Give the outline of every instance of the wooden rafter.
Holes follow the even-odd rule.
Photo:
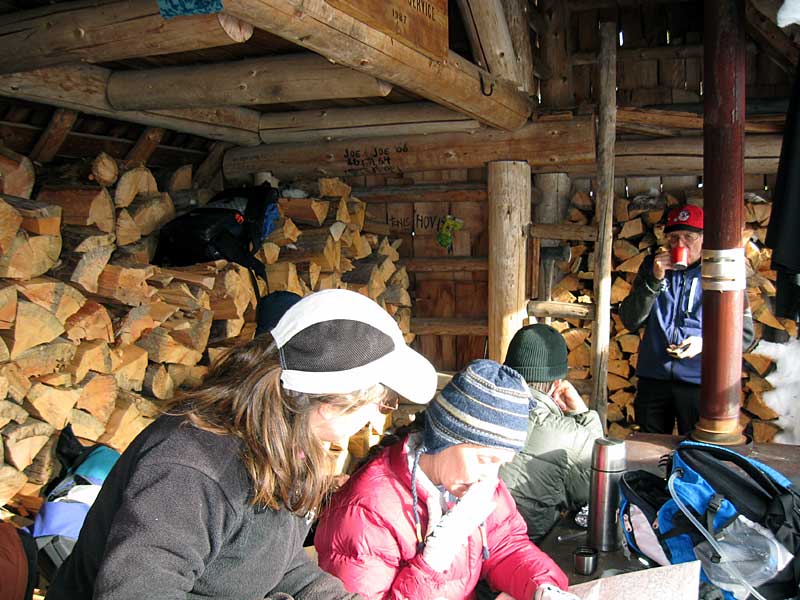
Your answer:
[[[772,19],[757,8],[752,0],[747,0],[745,4],[746,30],[749,36],[756,40],[763,48],[772,61],[787,73],[793,74],[800,55],[800,50],[789,37]]]
[[[165,19],[160,15],[157,3],[151,0],[139,0],[108,2],[104,5],[92,0],[57,4],[32,10],[4,15],[0,29],[0,73],[18,72],[73,62],[99,63],[136,57],[165,54],[240,43],[250,38],[254,32],[251,26],[225,14],[189,16]]]
[[[111,72],[107,69],[92,65],[79,66],[56,67],[14,74],[0,75],[0,95],[53,105],[78,111],[151,126],[165,128],[242,145],[255,145],[259,143],[258,132],[259,113],[249,109],[233,107],[164,110],[160,111],[115,111],[106,98],[107,83]]]
[[[494,127],[510,130],[520,128],[527,120],[532,106],[527,95],[516,90],[513,84],[499,80],[494,81],[491,75],[452,52],[448,52],[446,60],[433,60],[418,50],[395,40],[389,35],[377,30],[334,8],[322,0],[225,0],[225,11],[256,26],[318,53],[335,62],[372,75],[413,92],[437,103],[466,114]]]
[[[57,155],[59,150],[67,138],[79,115],[76,111],[60,108],[55,110],[48,125],[42,133],[30,153],[29,158],[34,161],[42,163],[46,163],[50,161]]]
[[[145,166],[152,155],[157,148],[164,136],[165,130],[159,127],[148,127],[142,132],[134,145],[125,157],[124,163],[127,169],[137,166]]]
[[[516,62],[513,43],[501,0],[457,0],[471,46],[474,60],[477,65],[486,69],[493,75],[521,86],[522,79]]]

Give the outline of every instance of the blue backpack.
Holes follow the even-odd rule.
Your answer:
[[[703,566],[702,579],[722,589],[726,598],[745,597],[783,599],[797,597],[800,570],[800,497],[786,477],[770,467],[727,448],[694,442],[682,442],[666,461],[668,479],[643,470],[628,471],[620,480],[620,503],[619,512],[625,544],[630,551],[650,564],[662,565],[701,560]]]

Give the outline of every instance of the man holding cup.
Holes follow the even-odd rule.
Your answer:
[[[669,248],[660,250],[652,257],[647,257],[643,262],[630,293],[620,306],[619,314],[626,328],[633,332],[645,325],[645,332],[639,348],[637,367],[638,390],[634,405],[636,421],[642,432],[671,434],[677,420],[679,435],[688,434],[694,427],[699,415],[702,339],[702,306],[701,261],[703,238],[703,209],[696,206],[687,205],[670,210],[664,231]],[[743,323],[743,348],[749,348],[753,340],[753,325],[751,312],[746,300]]]

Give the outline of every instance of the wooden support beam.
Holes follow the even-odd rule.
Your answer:
[[[252,173],[270,171],[280,178],[316,175],[331,176],[397,173],[411,171],[481,167],[488,160],[503,160],[526,161],[534,168],[552,171],[555,165],[567,170],[570,165],[594,165],[594,121],[588,117],[577,117],[569,120],[533,122],[515,132],[505,132],[484,128],[471,134],[438,134],[365,139],[325,144],[289,144],[263,145],[256,148],[234,148],[225,154],[223,169],[226,177],[234,180],[248,177]]]
[[[55,110],[48,125],[39,137],[34,147],[29,154],[29,158],[34,161],[42,163],[50,162],[58,153],[64,143],[79,115],[76,111],[60,108]]]
[[[617,107],[617,133],[624,132],[655,136],[674,137],[680,136],[692,131],[702,131],[704,124],[704,116],[698,113],[635,107]],[[746,122],[745,131],[749,133],[782,133],[784,128],[785,115],[775,115],[775,117],[753,117]]]
[[[393,135],[410,135],[440,133],[468,132],[477,130],[480,126],[479,122],[460,113],[430,102],[345,108],[336,108],[278,113],[262,113],[259,128],[260,139],[266,144],[331,141]]]
[[[521,76],[516,62],[513,43],[501,0],[457,0],[470,44],[475,64],[488,70],[493,76],[512,82],[521,88]]]
[[[107,96],[110,104],[117,110],[139,110],[228,106],[243,106],[354,98],[383,97],[391,92],[392,86],[372,76],[331,62],[313,52],[198,65],[169,67],[134,71],[115,71],[109,79]]]
[[[527,227],[531,219],[531,185],[530,166],[524,161],[495,161],[488,164],[489,265],[488,278],[488,323],[489,327],[488,358],[502,363],[512,337],[523,324],[526,308],[526,277]]]
[[[401,259],[398,263],[398,267],[405,266],[408,272],[455,272],[484,271],[488,271],[488,259],[485,257],[457,257],[417,257],[405,259]]]
[[[115,111],[106,98],[107,85],[111,70],[91,65],[81,65],[50,68],[20,73],[0,75],[0,95],[48,104],[77,111],[156,127],[160,127],[242,145],[249,146],[259,144],[258,129],[259,113],[245,108],[229,107],[166,110],[160,111]]]
[[[323,0],[225,0],[225,11],[258,27],[318,53],[335,62],[369,74],[406,89],[423,97],[473,117],[491,126],[509,130],[517,129],[526,123],[531,110],[531,103],[526,95],[516,90],[512,84],[499,80],[494,81],[490,74],[450,51],[445,60],[432,59],[419,50],[396,40],[386,33],[379,31],[336,9]],[[481,92],[482,88],[492,90],[490,95]]]
[[[677,46],[660,46],[641,48],[618,48],[617,55],[618,62],[625,62],[649,60],[703,58],[703,45],[692,44]],[[570,62],[573,66],[597,64],[599,59],[597,52],[577,52],[570,55]],[[756,46],[751,43],[746,46],[747,52],[753,54],[757,52]]]
[[[595,311],[593,304],[577,303],[569,303],[549,301],[530,301],[527,306],[528,314],[538,318],[556,318],[560,319],[575,318],[589,320],[594,319]]]
[[[140,135],[138,139],[126,156],[124,160],[124,164],[126,168],[131,168],[139,166],[145,166],[160,143],[165,133],[165,129],[158,127],[147,127]]]
[[[161,17],[157,3],[151,0],[133,0],[101,3],[92,0],[51,5],[28,11],[5,14],[0,27],[0,73],[11,73],[76,62],[100,63],[139,57],[195,50],[244,42],[252,36],[253,27],[223,13],[209,15],[187,16],[168,19]]]
[[[599,89],[598,154],[597,175],[598,181],[596,214],[598,227],[598,237],[594,254],[594,289],[596,313],[592,326],[592,355],[591,368],[593,384],[591,407],[598,412],[601,422],[605,429],[608,404],[607,386],[610,332],[612,249],[613,238],[614,172],[616,129],[616,69],[617,65],[616,52],[617,47],[616,22],[602,22],[600,26],[601,52]]]
[[[232,145],[223,141],[214,143],[206,157],[195,171],[193,176],[192,187],[195,189],[201,189],[209,187],[214,178],[220,173],[224,154]]]
[[[364,188],[352,188],[352,195],[367,203],[380,203],[389,202],[393,203],[404,202],[486,202],[487,194],[486,185],[481,183],[447,183],[445,184],[422,184],[402,186],[379,186]]]
[[[746,31],[751,38],[759,42],[770,58],[774,62],[785,72],[793,75],[800,55],[800,50],[787,33],[782,30],[775,22],[757,8],[752,0],[746,0],[745,5]]]
[[[529,0],[501,0],[512,43],[518,77],[519,89],[530,95],[536,95],[538,88],[534,75],[532,42],[529,27]]]
[[[488,332],[487,320],[481,319],[457,318],[425,318],[415,317],[411,319],[411,332],[417,335],[453,335],[486,336]]]
[[[561,108],[573,106],[575,102],[572,78],[572,70],[569,66],[568,29],[568,18],[566,4],[561,0],[542,0],[539,5],[544,21],[545,31],[540,33],[541,60],[549,71],[552,77],[541,82],[541,88],[542,102],[544,106]]]

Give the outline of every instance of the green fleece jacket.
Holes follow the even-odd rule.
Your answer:
[[[536,404],[529,417],[527,438],[524,448],[512,461],[501,468],[500,476],[506,484],[528,526],[528,536],[537,542],[550,530],[557,520],[562,510],[575,510],[588,503],[591,456],[594,440],[604,434],[598,414],[594,411],[569,414],[564,414],[550,396],[531,388]]]

